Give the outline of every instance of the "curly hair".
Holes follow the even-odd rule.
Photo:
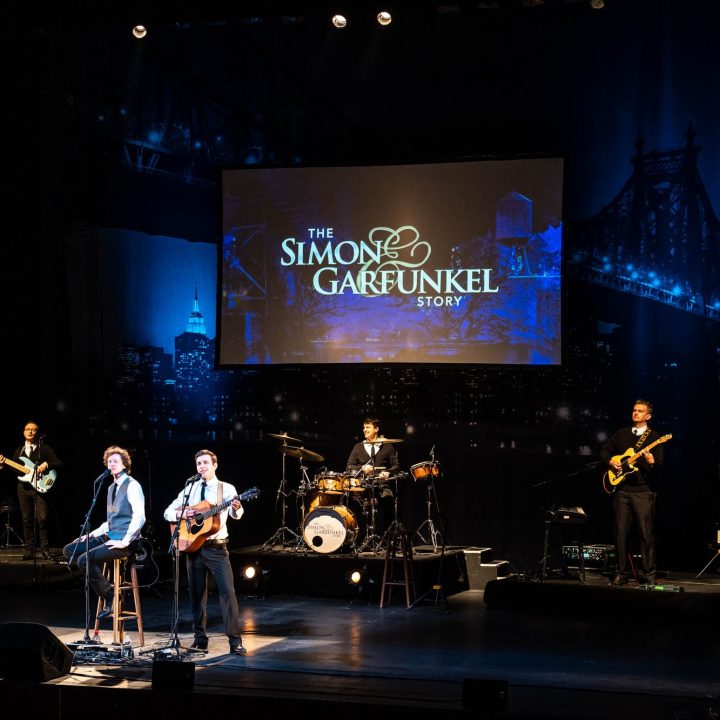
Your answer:
[[[106,465],[110,455],[117,454],[121,457],[127,473],[131,474],[131,459],[128,450],[118,446],[110,446],[103,452],[103,464]]]

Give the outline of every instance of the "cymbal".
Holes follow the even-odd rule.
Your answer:
[[[405,441],[402,439],[394,439],[379,437],[372,441],[365,440],[368,444],[378,444],[382,443],[387,444],[392,444],[401,443]]]
[[[277,449],[284,454],[293,457],[316,462],[320,462],[324,460],[323,456],[310,450],[303,448],[281,446]]]
[[[290,436],[286,433],[281,434],[267,433],[269,437],[296,442],[302,442],[302,440]]]

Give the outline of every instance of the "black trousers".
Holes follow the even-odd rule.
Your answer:
[[[218,591],[220,608],[226,633],[232,646],[241,644],[241,636],[237,598],[235,592],[233,574],[226,546],[214,546],[206,543],[196,552],[186,553],[186,562],[195,640],[203,643],[207,643],[207,606],[209,573],[213,578]]]
[[[628,554],[630,550],[630,533],[634,527],[639,538],[642,561],[642,570],[645,578],[655,579],[656,573],[655,536],[655,516],[656,494],[649,489],[638,491],[633,491],[622,488],[613,496],[613,508],[615,513],[616,531],[617,573],[625,577],[629,576],[628,559]]]
[[[70,543],[63,548],[63,554],[70,565],[76,565],[84,574],[89,557],[88,578],[94,592],[107,600],[111,600],[114,588],[112,583],[103,575],[102,569],[104,562],[111,562],[115,559],[128,557],[130,553],[130,548],[111,549],[104,544],[109,540],[107,534],[102,536],[90,538],[88,542]]]
[[[38,534],[37,536],[41,549],[47,551],[49,547],[49,541],[47,524],[49,515],[49,505],[43,494],[38,492],[27,483],[18,483],[18,498],[23,528],[23,536],[25,549],[29,552],[33,552],[36,546],[35,525],[37,523]]]

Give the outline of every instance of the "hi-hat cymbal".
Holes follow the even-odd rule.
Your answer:
[[[315,462],[320,462],[324,460],[323,456],[313,451],[300,447],[301,448],[293,447],[287,447],[283,446],[278,448],[279,451],[286,455],[304,460],[309,460]]]
[[[296,442],[302,442],[302,440],[290,436],[286,433],[281,434],[267,433],[269,437]]]
[[[364,441],[370,444],[381,444],[379,443],[388,444],[392,444],[401,443],[405,441],[402,439],[394,439],[379,437],[374,440],[370,441],[368,440]]]

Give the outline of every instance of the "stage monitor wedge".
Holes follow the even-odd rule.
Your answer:
[[[11,622],[0,624],[0,677],[6,680],[30,683],[39,683],[59,678],[69,673],[72,665],[73,652],[44,625],[30,622]]]

